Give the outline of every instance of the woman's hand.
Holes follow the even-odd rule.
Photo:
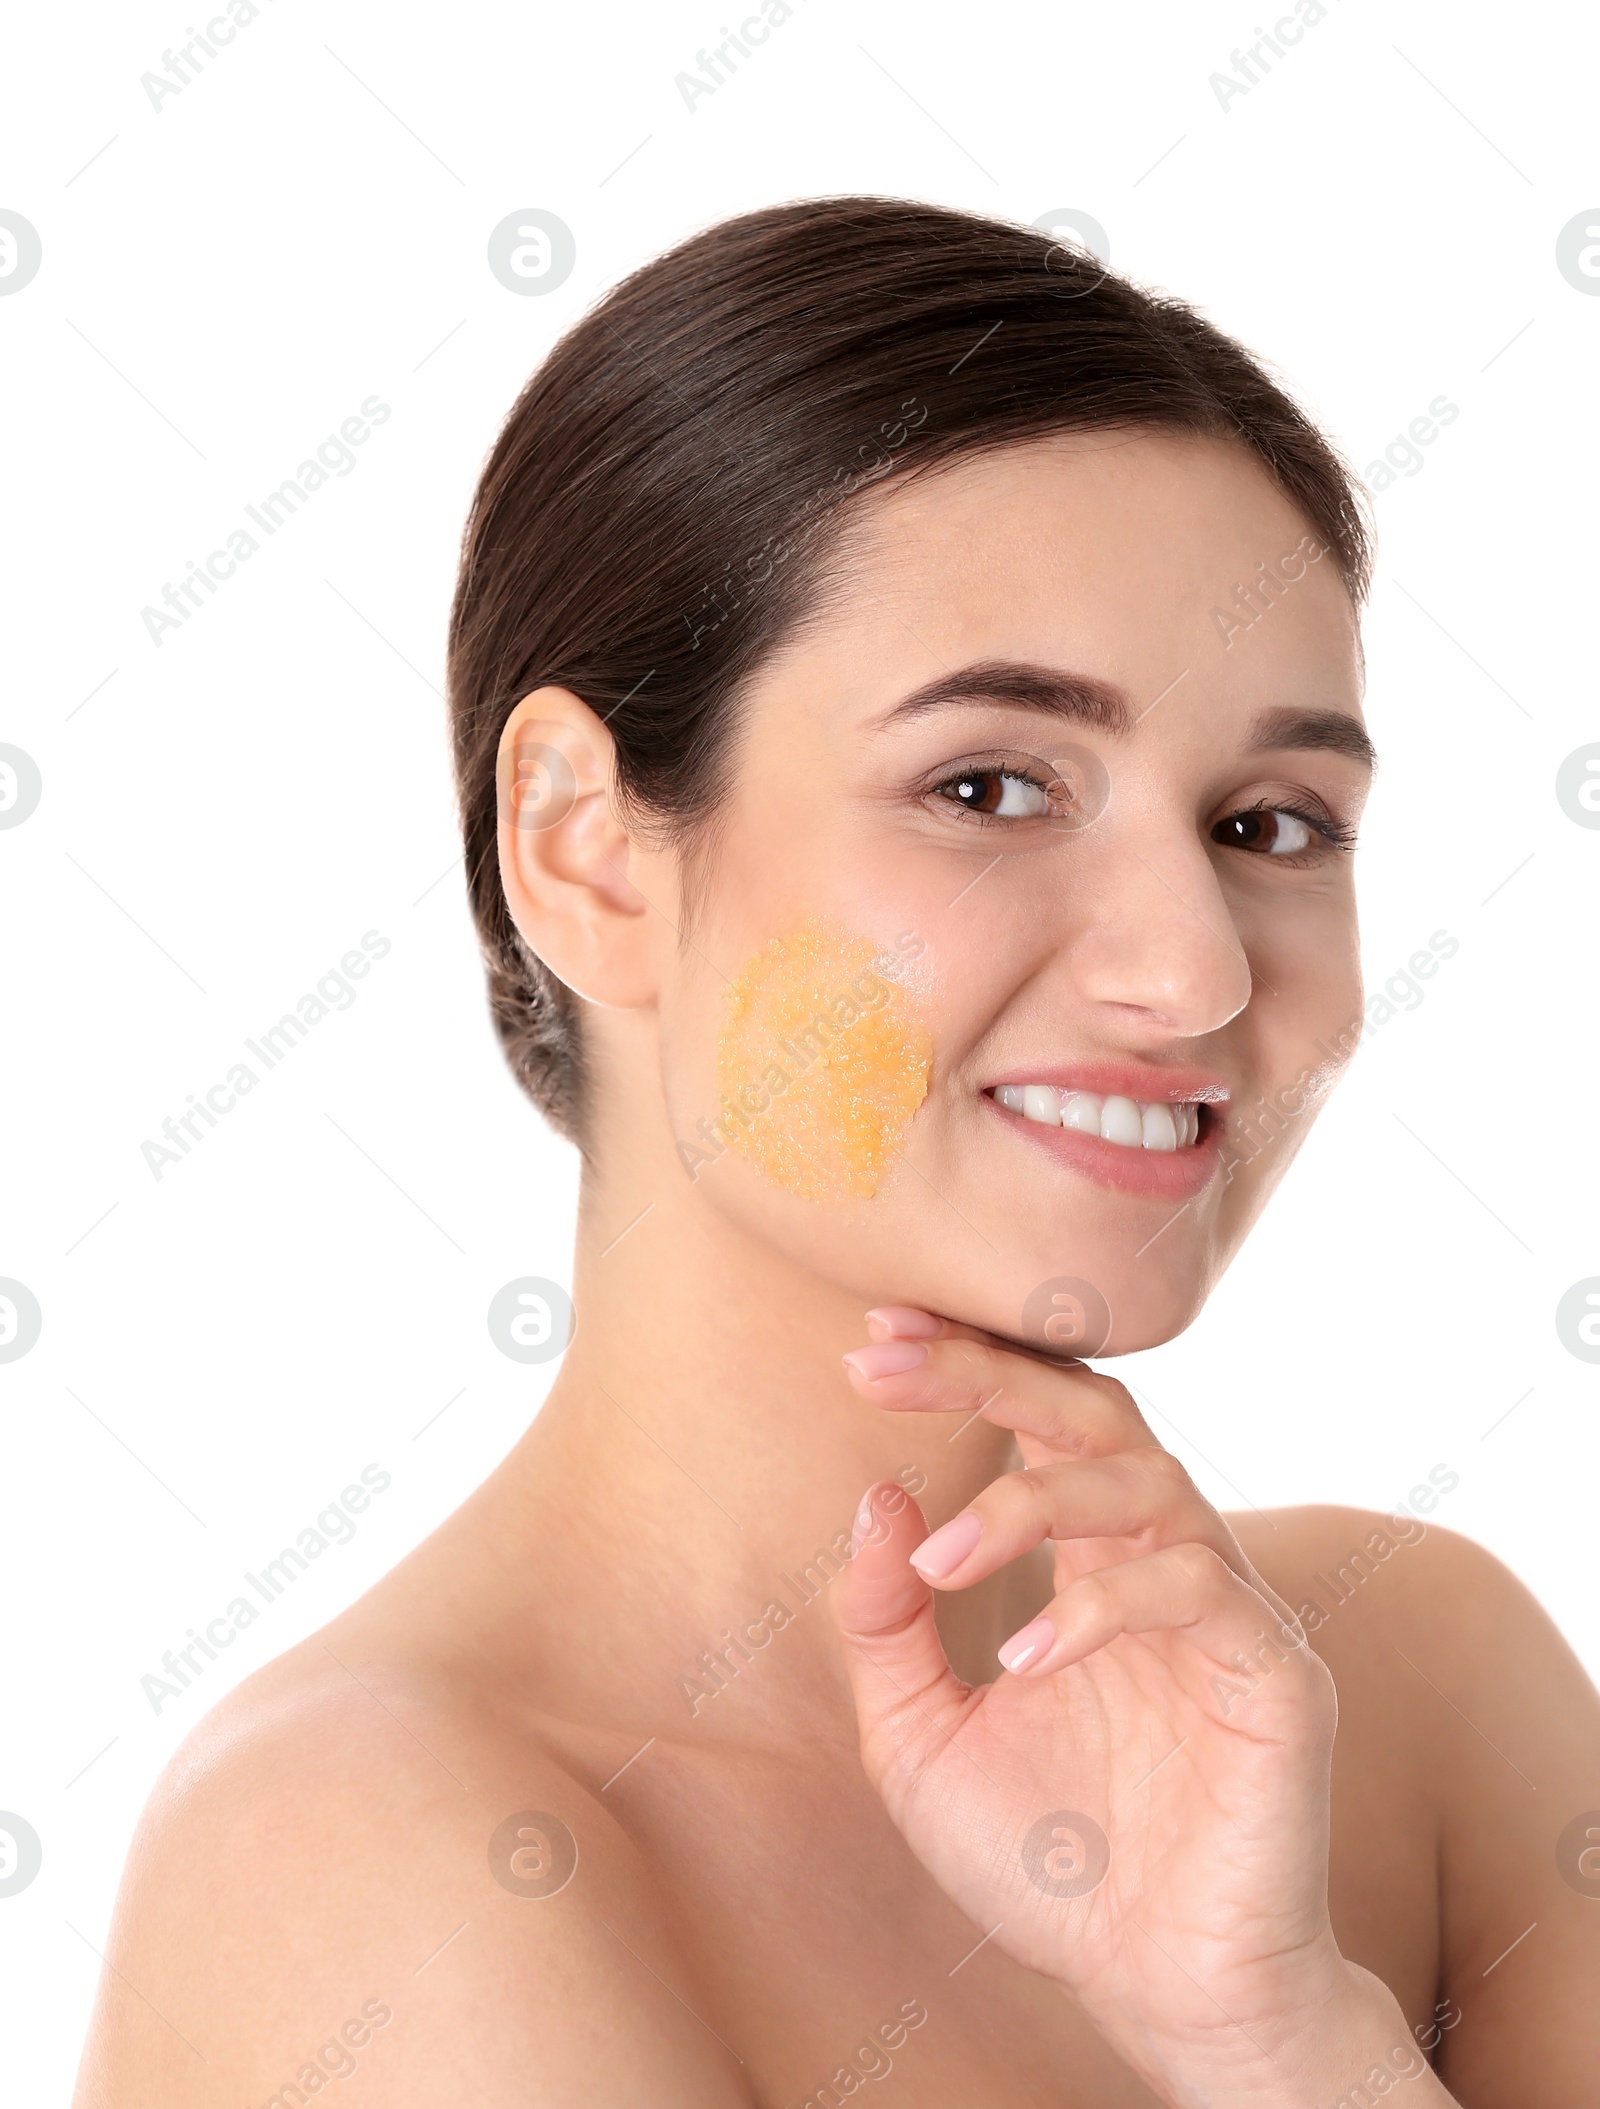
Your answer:
[[[1408,2029],[1385,1989],[1340,1956],[1327,1909],[1330,1758],[1337,1710],[1331,1677],[1287,1607],[1254,1571],[1229,1527],[1153,1434],[1122,1384],[1081,1364],[1054,1364],[916,1311],[872,1313],[877,1342],[845,1358],[858,1393],[887,1410],[974,1416],[1014,1431],[1026,1469],[1002,1475],[931,1538],[917,1505],[889,1481],[870,1489],[857,1520],[854,1558],[832,1593],[855,1692],[864,1768],[912,1849],[962,1910],[1014,1958],[1067,1988],[1123,2057],[1173,2103],[1336,2098]],[[935,1627],[933,1590],[969,1587],[1049,1538],[1054,1548],[1054,1600],[1001,1649],[998,1681],[975,1689],[953,1675]]]

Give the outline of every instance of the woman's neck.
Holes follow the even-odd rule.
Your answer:
[[[758,1242],[684,1181],[652,1203],[586,1186],[580,1204],[574,1285],[575,1329],[558,1378],[528,1433],[472,1504],[474,1529],[498,1566],[497,1601],[526,1592],[535,1627],[530,1673],[583,1718],[642,1728],[680,1719],[687,1734],[789,1735],[797,1717],[848,1724],[850,1704],[825,1593],[844,1563],[859,1497],[876,1480],[897,1480],[915,1494],[934,1528],[1012,1462],[1011,1436],[982,1419],[880,1412],[854,1394],[839,1357],[867,1340],[864,1301]],[[940,1626],[957,1669],[974,1680],[994,1674],[994,1647],[1034,1609],[1021,1563],[979,1588],[940,1600]]]

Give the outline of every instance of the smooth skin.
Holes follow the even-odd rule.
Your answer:
[[[1350,855],[1367,773],[1352,740],[1307,746],[1306,712],[1360,726],[1361,660],[1353,608],[1326,557],[1226,640],[1211,611],[1305,541],[1307,527],[1242,447],[1103,432],[1013,448],[867,495],[829,601],[753,681],[714,840],[686,858],[616,808],[607,729],[579,697],[547,687],[517,705],[502,746],[502,874],[518,926],[583,1003],[594,1107],[573,1276],[579,1326],[542,1411],[486,1485],[357,1605],[238,1688],[196,1728],[155,1791],[130,1857],[76,2098],[78,2109],[182,2109],[311,2099],[351,2055],[339,2101],[774,2108],[854,2093],[925,2109],[1358,2102],[1579,2109],[1600,2066],[1600,1906],[1559,1879],[1556,1835],[1600,1799],[1600,1700],[1543,1612],[1490,1555],[1438,1527],[1399,1548],[1310,1636],[1294,1611],[1384,1520],[1344,1508],[1219,1516],[1110,1374],[1035,1352],[1021,1320],[1029,1291],[1059,1276],[1093,1281],[1114,1314],[1109,1353],[1155,1345],[1190,1322],[1282,1175],[1328,1087],[1361,1000]],[[819,915],[899,952],[936,1051],[929,1093],[874,1197],[818,1203],[777,1190],[742,1156],[709,1148],[724,989],[763,944]],[[1132,1064],[1157,1075],[1200,1069],[1228,1094],[1213,1174],[1184,1207],[1052,1158],[986,1090],[1035,1066]],[[1126,700],[1094,721],[957,683],[939,707],[894,714],[925,683],[1003,662],[1094,679]],[[1020,1877],[1022,1835],[1055,1811],[1094,1815],[1111,1842],[1100,1884],[1063,1899]],[[508,1817],[534,1811],[572,1833],[578,1868],[556,1895],[516,1896],[490,1871],[490,1840]],[[1113,798],[1087,833],[1051,829],[1038,800],[1065,739],[1102,757]],[[577,788],[569,809],[518,825],[517,750],[533,729],[568,754]],[[322,2051],[369,1998],[393,2013],[350,2054]],[[924,1552],[929,1526],[980,1526],[960,1560]],[[1292,1109],[1258,1148],[1239,1139],[1256,1102]],[[985,819],[953,790],[985,774],[1004,795]],[[1008,1671],[997,1651],[1031,1627],[1038,1652]]]

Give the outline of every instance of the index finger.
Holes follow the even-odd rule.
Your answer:
[[[993,1424],[1035,1439],[1056,1455],[1075,1458],[1161,1445],[1124,1385],[1084,1363],[1052,1359],[976,1328],[903,1307],[883,1307],[867,1315],[875,1343],[845,1356],[847,1370],[862,1395],[886,1410],[980,1414]]]

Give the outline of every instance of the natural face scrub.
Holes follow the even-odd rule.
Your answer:
[[[933,1050],[930,1035],[914,1014],[906,990],[880,970],[881,953],[869,940],[815,918],[792,932],[772,938],[731,983],[718,1054],[718,1083],[727,1141],[774,1183],[807,1199],[871,1198],[907,1125],[926,1097]]]

